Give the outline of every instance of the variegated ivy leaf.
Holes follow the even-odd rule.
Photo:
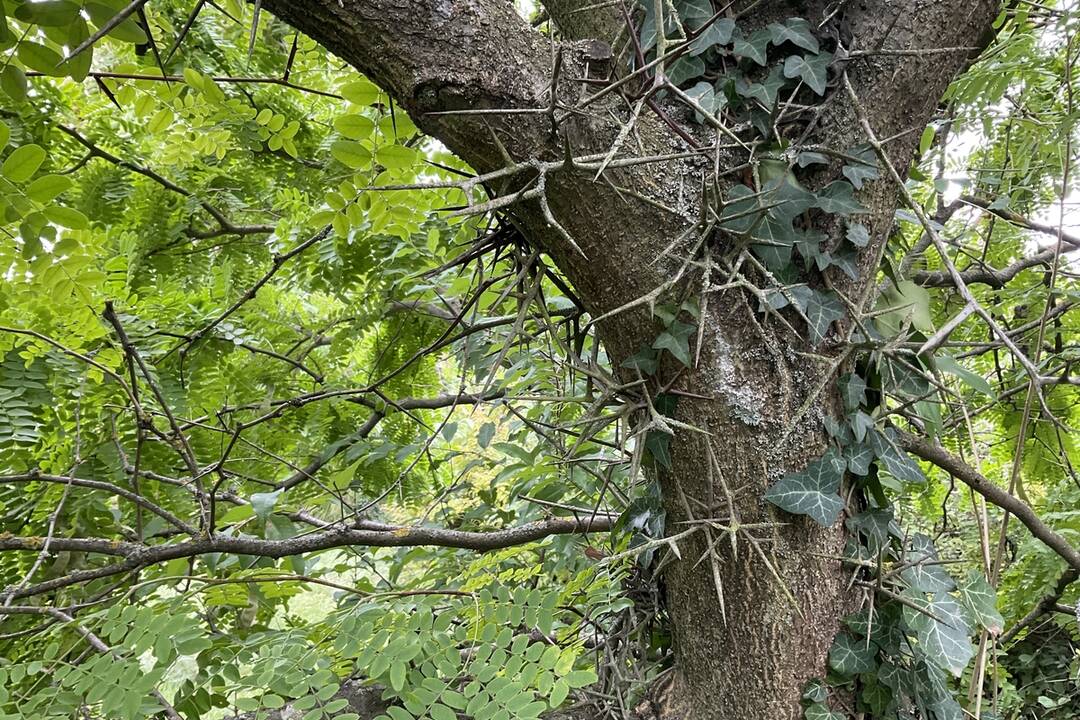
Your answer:
[[[835,180],[815,193],[817,207],[828,213],[841,215],[858,214],[867,212],[866,208],[854,197],[854,189],[851,183],[844,180]]]
[[[828,706],[821,703],[813,703],[806,708],[804,712],[804,716],[806,720],[845,720],[845,716],[839,713],[832,711]]]
[[[838,298],[830,291],[822,291],[814,290],[808,297],[805,307],[802,308],[808,322],[812,343],[817,346],[824,340],[833,321],[842,319],[845,315],[844,307]]]
[[[915,534],[910,540],[904,554],[904,563],[910,565],[902,571],[901,575],[910,588],[921,592],[936,593],[949,592],[955,588],[955,582],[941,564],[932,540],[926,534]]]
[[[918,464],[907,452],[900,448],[894,437],[896,431],[891,428],[887,428],[884,433],[872,428],[867,435],[867,441],[880,463],[879,467],[898,480],[902,482],[921,484],[926,483],[926,478]]]
[[[975,652],[970,639],[971,630],[964,617],[963,608],[949,595],[938,595],[928,600],[910,592],[904,595],[918,608],[905,606],[903,612],[906,623],[915,635],[915,651],[938,667],[959,677]]]
[[[829,52],[804,55],[793,55],[786,58],[784,65],[784,76],[790,78],[798,78],[819,95],[824,95],[827,83],[827,76],[828,68],[832,60],[832,56]]]
[[[959,596],[964,605],[970,612],[972,617],[977,623],[991,634],[996,635],[1002,631],[1004,623],[1003,619],[997,608],[996,593],[981,573],[975,570],[971,570],[959,588]]]
[[[841,632],[836,637],[829,651],[829,666],[839,674],[849,676],[871,672],[876,668],[876,663],[877,646],[866,638],[857,638],[845,632]]]
[[[765,499],[790,513],[807,515],[823,526],[829,527],[837,520],[843,507],[843,502],[837,491],[843,476],[846,465],[835,449],[830,449],[820,458],[812,462],[802,471],[787,475],[769,488],[765,495]]]
[[[853,411],[860,407],[866,400],[865,394],[867,387],[865,380],[857,374],[849,373],[842,376],[838,379],[838,384],[845,407],[848,411]]]
[[[776,45],[789,42],[813,53],[819,53],[819,45],[808,21],[798,17],[787,18],[783,23],[770,23],[767,27],[771,35],[772,41]]]
[[[733,51],[735,55],[752,60],[759,65],[765,66],[767,61],[766,51],[772,35],[764,28],[756,31],[748,37],[744,37],[736,29],[734,37]]]
[[[694,41],[690,47],[690,54],[694,56],[702,54],[710,48],[719,45],[726,45],[731,42],[732,36],[735,26],[735,20],[724,18],[711,23]]]
[[[847,467],[850,472],[860,476],[866,476],[869,472],[870,466],[874,458],[873,452],[867,444],[863,443],[852,443],[844,447],[844,457],[847,463]]]
[[[849,150],[847,154],[855,159],[847,163],[842,170],[843,174],[857,189],[861,189],[865,181],[879,178],[879,172],[877,166],[877,157],[874,150],[864,144]]]

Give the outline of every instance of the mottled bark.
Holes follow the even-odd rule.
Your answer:
[[[675,387],[708,400],[681,399],[677,417],[710,433],[678,432],[672,445],[673,469],[661,478],[671,529],[689,515],[784,524],[755,534],[760,552],[740,532],[735,549],[726,539],[716,546],[728,622],[723,622],[710,562],[696,562],[705,550],[704,535],[695,535],[665,575],[679,671],[665,711],[673,717],[736,720],[774,720],[798,717],[801,688],[810,677],[824,676],[828,647],[851,600],[838,562],[845,538],[841,522],[824,529],[804,518],[785,515],[760,499],[769,483],[803,466],[825,447],[821,418],[835,406],[831,364],[809,358],[809,344],[758,318],[748,298],[734,293],[712,298],[705,316],[700,363],[680,376]],[[568,141],[576,155],[607,150],[627,109],[613,94],[555,128],[546,113],[491,116],[429,114],[453,109],[549,107],[554,53],[563,52],[565,63],[555,92],[567,106],[594,89],[574,81],[583,75],[589,47],[570,0],[549,3],[553,17],[571,39],[556,45],[520,20],[505,0],[265,0],[262,5],[316,39],[392,93],[420,126],[482,172],[504,165],[496,136],[514,160],[558,160]],[[661,251],[697,220],[696,190],[709,163],[693,159],[608,172],[609,183],[593,180],[593,173],[562,169],[546,179],[552,213],[583,252],[552,228],[536,202],[515,208],[515,218],[528,238],[549,252],[594,315],[611,311],[659,286],[674,273],[675,261]],[[850,48],[865,54],[847,61],[846,70],[878,138],[893,138],[886,146],[896,167],[909,165],[918,139],[952,77],[971,60],[972,52],[919,53],[925,49],[982,46],[997,8],[995,0],[867,0],[843,2],[758,2],[738,23],[747,29],[798,14],[816,26],[834,9],[843,5]],[[855,299],[872,282],[897,204],[896,190],[883,180],[868,184],[860,194],[872,240],[860,257],[862,278],[829,277],[834,286]],[[852,103],[841,86],[833,86],[823,104],[812,140],[842,151],[863,141]],[[615,364],[654,338],[658,330],[645,312],[627,312],[601,324],[600,333]],[[683,151],[687,144],[652,113],[644,113],[638,122],[635,154],[660,154]],[[611,187],[629,187],[668,206],[671,213]],[[594,27],[614,30],[610,7]],[[806,182],[824,182],[838,171],[832,167]],[[713,135],[686,123],[707,144]],[[838,348],[826,346],[814,352],[835,356]],[[736,497],[729,508],[723,485]]]

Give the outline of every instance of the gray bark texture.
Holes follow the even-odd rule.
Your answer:
[[[716,542],[718,579],[710,562],[696,562],[708,549],[703,532],[682,546],[682,560],[667,566],[664,576],[675,641],[677,673],[657,712],[662,717],[737,720],[786,720],[800,717],[800,692],[808,679],[825,676],[828,647],[852,602],[839,562],[845,539],[842,521],[823,529],[806,518],[786,515],[761,499],[767,485],[818,456],[826,445],[821,418],[839,405],[830,377],[850,368],[809,358],[810,344],[755,316],[754,300],[731,292],[711,299],[702,317],[703,333],[697,366],[678,375],[673,387],[684,392],[676,417],[709,433],[679,431],[672,442],[672,469],[660,478],[672,533],[684,519],[714,517],[746,523],[777,523],[776,528],[754,533],[760,552],[741,534],[736,544]],[[424,131],[437,138],[481,173],[505,166],[504,149],[514,161],[559,161],[568,143],[575,156],[607,152],[627,114],[626,103],[613,92],[555,126],[547,113],[490,115],[432,114],[448,110],[549,107],[552,92],[568,108],[598,87],[580,82],[596,62],[594,37],[615,45],[613,64],[627,56],[618,39],[627,37],[621,13],[609,6],[589,10],[590,0],[553,0],[546,8],[559,31],[553,39],[529,27],[506,0],[264,0],[262,6],[318,41],[388,91]],[[712,172],[716,157],[608,169],[605,181],[571,167],[547,173],[545,190],[551,214],[567,233],[553,227],[538,201],[515,205],[510,212],[524,236],[551,256],[595,318],[632,302],[668,281],[679,263],[663,251],[697,222],[702,173]],[[999,5],[996,0],[769,0],[733,3],[740,27],[749,30],[796,15],[816,26],[840,9],[853,49],[864,53],[847,61],[846,72],[870,124],[901,174],[910,163],[922,131],[952,78],[970,63],[978,51],[925,53],[929,49],[983,47]],[[872,240],[860,255],[861,279],[829,274],[831,285],[855,299],[873,282],[899,197],[884,173],[858,193]],[[840,82],[831,85],[809,134],[812,142],[842,150],[866,141],[853,103]],[[599,330],[614,366],[656,337],[659,328],[641,305],[601,322]],[[644,112],[632,137],[636,156],[685,152],[688,146],[656,113]],[[673,105],[669,114],[704,146],[716,138]],[[821,186],[838,175],[838,165],[804,179],[809,186]],[[551,87],[556,54],[562,53],[560,81]],[[827,343],[816,354],[838,355]],[[818,228],[835,237],[841,227]],[[716,587],[725,593],[723,615]],[[720,155],[719,167],[737,160]],[[729,508],[725,485],[736,502]]]

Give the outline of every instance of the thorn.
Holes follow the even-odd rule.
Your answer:
[[[485,124],[491,135],[492,139],[500,153],[501,156],[508,166],[512,166],[516,164],[490,124],[485,119]]]
[[[260,16],[262,0],[255,0],[254,4],[252,24],[249,38],[249,42],[247,54],[247,60],[250,65],[250,63],[257,36],[258,27]]]

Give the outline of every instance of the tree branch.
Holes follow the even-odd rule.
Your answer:
[[[899,431],[900,443],[906,450],[940,468],[963,482],[988,501],[1018,518],[1034,536],[1059,555],[1072,569],[1080,571],[1080,552],[1061,535],[1045,524],[1035,511],[1020,499],[995,485],[958,457],[941,447],[907,432]]]
[[[54,539],[57,549],[63,549],[61,542],[77,542],[79,550],[124,556],[123,562],[89,571],[81,571],[35,585],[3,591],[15,598],[29,597],[79,583],[182,558],[189,558],[211,553],[226,553],[273,558],[279,558],[343,547],[411,547],[428,546],[487,551],[517,546],[555,535],[608,531],[614,526],[616,516],[598,515],[588,519],[552,518],[498,531],[474,532],[435,528],[374,524],[378,529],[362,529],[332,526],[326,530],[285,540],[267,540],[250,537],[235,537],[219,534],[181,543],[151,546],[117,542],[102,538]],[[38,549],[41,543],[35,538],[17,538],[8,536],[0,539],[0,550],[17,550]]]

